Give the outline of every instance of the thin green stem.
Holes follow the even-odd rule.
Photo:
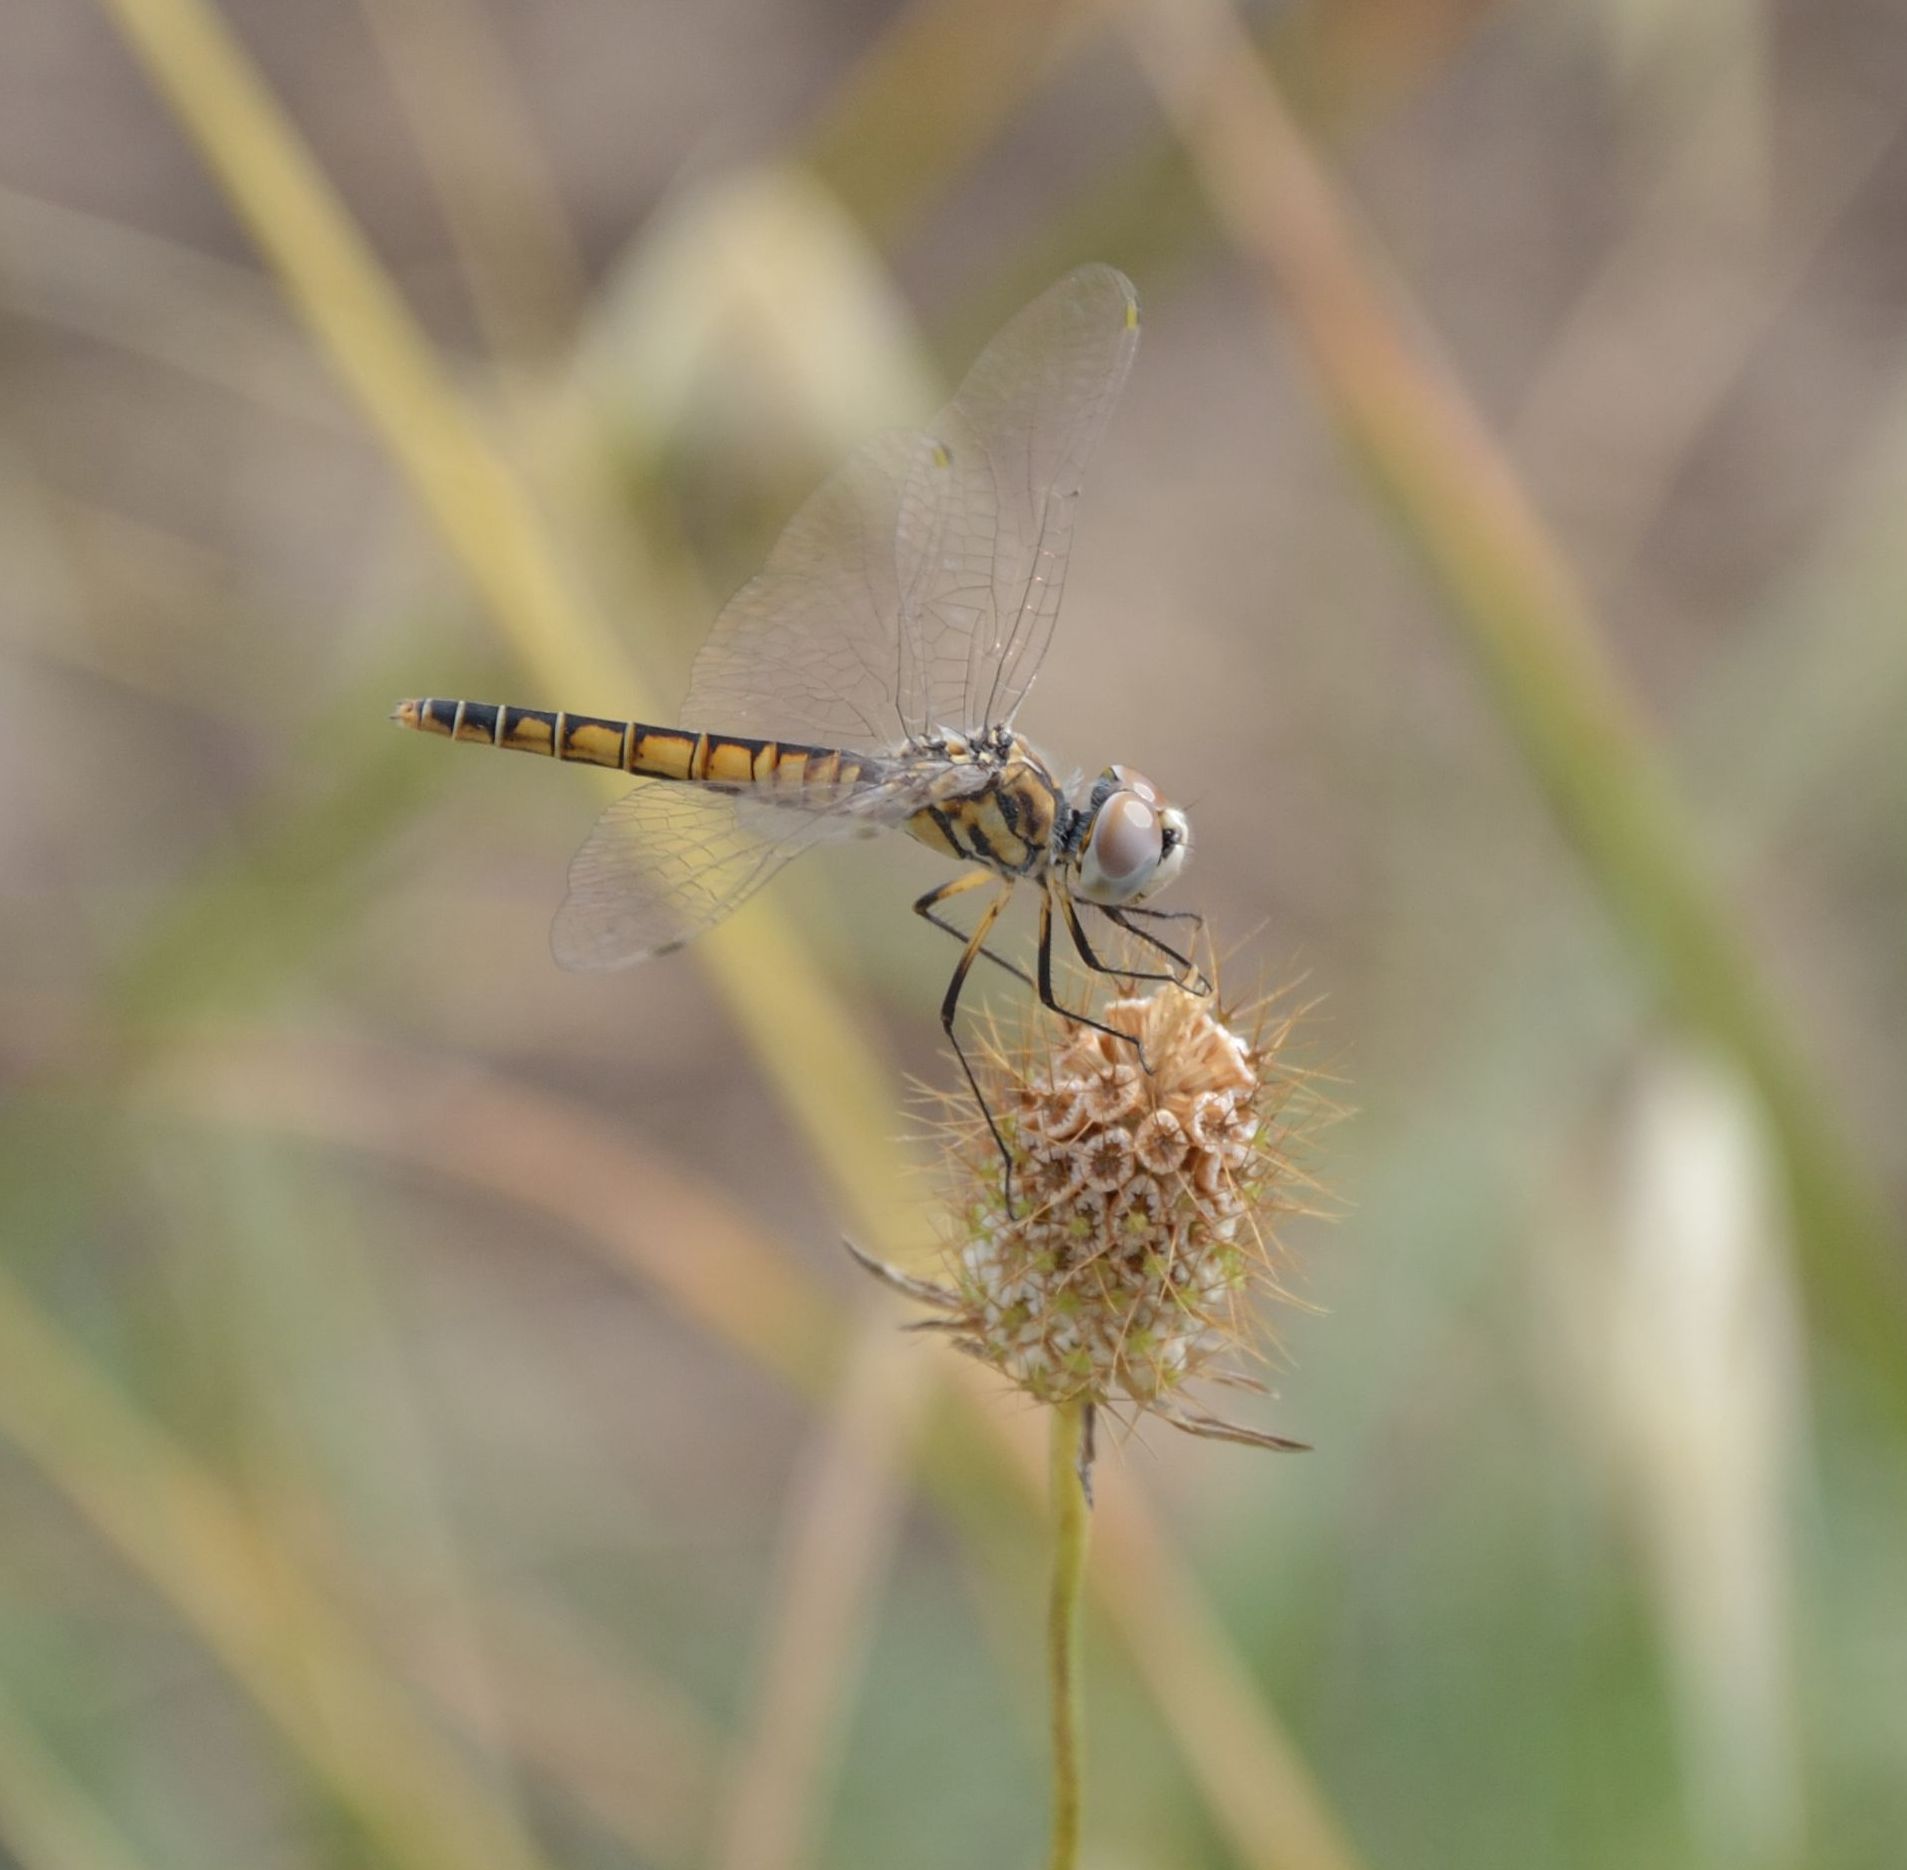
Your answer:
[[[1052,1715],[1052,1824],[1049,1870],[1075,1870],[1078,1860],[1081,1812],[1082,1730],[1079,1631],[1090,1517],[1081,1464],[1089,1404],[1075,1400],[1052,1409],[1050,1449],[1050,1493],[1054,1515],[1055,1555],[1049,1607],[1048,1654]]]

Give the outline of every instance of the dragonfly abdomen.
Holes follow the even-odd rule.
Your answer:
[[[798,791],[806,787],[852,785],[872,771],[872,762],[841,750],[570,713],[443,698],[400,701],[391,717],[404,727],[444,737],[623,771],[631,775],[738,788],[759,786],[771,791]]]

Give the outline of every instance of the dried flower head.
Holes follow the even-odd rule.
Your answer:
[[[1179,1392],[1196,1377],[1249,1382],[1220,1363],[1242,1345],[1242,1302],[1254,1286],[1272,1288],[1273,1225],[1308,1184],[1293,1160],[1293,1146],[1315,1104],[1303,1074],[1279,1058],[1293,1022],[1261,1007],[1243,1032],[1209,1000],[1167,985],[1146,996],[1116,999],[1102,1010],[1107,1031],[1039,1019],[1010,1041],[993,1032],[976,1062],[980,1084],[1014,1159],[1010,1186],[993,1136],[968,1100],[944,1100],[935,1128],[953,1181],[945,1285],[914,1279],[863,1261],[910,1296],[937,1308],[936,1328],[1044,1403],[1084,1401],[1136,1414],[1149,1411],[1191,1432],[1289,1449],[1303,1445],[1228,1424],[1186,1405]]]

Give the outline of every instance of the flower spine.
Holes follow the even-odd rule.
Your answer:
[[[1144,997],[1118,998],[1103,1009],[1107,1033],[1076,1023],[1035,1026],[1011,1043],[993,1035],[980,1062],[981,1089],[1000,1117],[1014,1159],[1010,1202],[998,1148],[970,1105],[949,1100],[935,1127],[952,1180],[945,1285],[910,1279],[870,1262],[871,1269],[942,1314],[930,1323],[1041,1402],[1083,1401],[1133,1415],[1149,1411],[1191,1432],[1287,1449],[1303,1445],[1220,1421],[1187,1406],[1179,1394],[1197,1376],[1247,1382],[1219,1362],[1240,1347],[1250,1288],[1272,1286],[1273,1225],[1306,1183],[1290,1152],[1311,1108],[1305,1075],[1279,1062],[1292,1020],[1259,1018],[1248,1035],[1192,994],[1168,985]]]

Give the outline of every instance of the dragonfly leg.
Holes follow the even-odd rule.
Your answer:
[[[1203,934],[1206,918],[1202,913],[1190,910],[1161,910],[1146,905],[1128,904],[1122,906],[1121,912],[1128,916],[1135,916],[1156,921],[1189,921],[1198,925],[1199,933]]]
[[[1174,962],[1179,970],[1176,983],[1196,996],[1205,997],[1212,993],[1212,984],[1203,970],[1190,955],[1182,953],[1159,937],[1138,926],[1130,918],[1137,915],[1163,920],[1190,920],[1197,925],[1192,946],[1196,946],[1204,931],[1204,918],[1195,911],[1160,912],[1134,907],[1112,907],[1095,905],[1116,926]]]
[[[1003,1199],[1009,1219],[1014,1218],[1012,1183],[1012,1155],[956,1031],[956,1013],[964,984],[976,958],[985,951],[984,941],[1012,893],[1012,882],[1005,882],[980,915],[972,932],[965,939],[965,946],[951,978],[941,1007],[941,1022],[949,1042],[962,1069],[991,1136],[1001,1156],[1003,1165]],[[976,871],[975,876],[986,877],[988,873]],[[961,879],[962,887],[972,887]]]
[[[935,927],[951,935],[964,944],[968,939],[967,932],[935,912],[939,906],[955,896],[991,881],[998,881],[990,871],[973,869],[964,872],[925,894],[913,904],[913,911]],[[1035,984],[1027,970],[983,944],[979,953],[1013,975],[1029,988]]]
[[[1205,935],[1206,919],[1202,913],[1190,910],[1163,910],[1141,905],[1124,905],[1118,910],[1122,918],[1136,917],[1155,922],[1178,921],[1189,922],[1195,925],[1191,946],[1195,948]]]
[[[1049,889],[1041,898],[1038,950],[1039,997],[1043,1005],[1069,1021],[1086,1026],[1132,1045],[1142,1068],[1150,1075],[1152,1069],[1140,1038],[1104,1022],[1084,1011],[1066,1006],[1057,997],[1052,980],[1052,904],[1054,892]],[[1061,900],[1075,943],[1089,966],[1102,973],[1116,972],[1098,963],[1086,945],[1076,912],[1069,897],[1062,895]]]
[[[1100,958],[1091,946],[1077,908],[1070,895],[1062,893],[1060,900],[1071,938],[1081,961],[1092,971],[1133,981],[1156,981],[1184,985],[1181,973],[1114,966]]]

